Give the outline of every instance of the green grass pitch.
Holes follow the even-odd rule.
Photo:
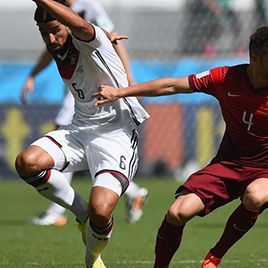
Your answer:
[[[29,219],[47,206],[48,202],[30,187],[21,181],[0,181],[0,268],[37,268],[41,267],[80,268],[84,267],[84,248],[80,238],[80,234],[76,228],[74,218],[69,212],[68,217],[68,224],[63,227],[47,227],[33,226],[28,223]],[[119,204],[114,214],[115,226],[111,240],[103,255],[103,259],[108,268],[152,268],[154,256],[154,243],[157,230],[167,209],[173,198],[173,194],[178,184],[177,182],[165,178],[159,179],[153,179],[137,178],[138,182],[150,190],[150,197],[144,208],[144,215],[141,221],[132,225],[126,223],[126,213],[124,199],[120,200]],[[238,202],[234,203],[219,209],[208,216],[204,218],[197,217],[190,222],[185,229],[182,245],[173,260],[171,268],[179,267],[188,268],[200,267],[202,259],[210,248],[220,236],[227,218]],[[244,237],[226,255],[220,267],[231,268],[245,268],[268,267],[267,247],[268,221],[268,214],[264,212],[251,232]],[[75,179],[73,185],[86,198],[90,188],[89,182],[85,179]]]

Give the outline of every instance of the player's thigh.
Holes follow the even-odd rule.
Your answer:
[[[48,133],[43,137],[32,144],[37,145],[47,152],[54,160],[54,164],[53,168],[66,172],[82,170],[87,170],[88,168],[87,160],[86,156],[85,151],[79,141],[79,137],[80,135],[79,131],[75,131],[70,127],[65,127],[65,128],[54,131]]]
[[[250,183],[247,187],[243,195],[243,203],[247,208],[252,209],[259,209],[264,205],[268,203],[268,177],[266,178],[259,178]]]
[[[115,184],[117,179],[119,181],[122,187],[122,192],[124,192],[128,186],[129,182],[133,179],[137,168],[138,162],[138,136],[136,131],[129,135],[123,131],[112,134],[103,134],[99,135],[93,139],[89,144],[87,151],[90,167],[90,171],[92,176],[93,182],[93,186],[97,180],[107,173],[113,176],[116,179],[108,179],[106,185],[109,190],[112,188],[108,184]]]
[[[200,214],[200,216],[204,216],[216,209],[241,196],[243,185],[243,180],[241,180],[241,174],[240,169],[236,170],[234,165],[229,165],[223,164],[218,161],[214,161],[202,169],[192,174],[177,190],[175,195],[180,195],[180,192],[186,189],[190,192],[196,194],[202,201],[204,205],[204,209]]]

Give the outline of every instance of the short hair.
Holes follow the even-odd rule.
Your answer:
[[[250,54],[253,53],[259,55],[263,55],[268,53],[268,27],[264,26],[262,27],[257,29],[256,32],[251,35],[250,38],[249,48]]]
[[[49,22],[57,19],[47,11],[38,5],[37,6],[37,7],[34,14],[34,19],[38,25],[38,23],[44,23]],[[56,0],[56,2],[58,2],[66,6],[67,6],[66,0]]]

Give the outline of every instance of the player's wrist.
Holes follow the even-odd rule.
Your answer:
[[[34,80],[35,76],[35,74],[31,73],[30,75],[29,73],[28,80],[32,79],[30,80]]]
[[[125,94],[126,88],[120,88],[117,92],[117,98],[125,97]]]

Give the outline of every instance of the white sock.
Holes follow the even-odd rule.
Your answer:
[[[67,173],[62,173],[64,176],[66,180],[70,185],[72,180],[73,174],[75,172],[65,172]]]
[[[85,258],[87,266],[91,268],[93,264],[103,251],[107,245],[108,243],[109,238],[111,237],[113,225],[113,220],[112,218],[105,228],[99,229],[98,227],[94,227],[90,221],[87,230],[87,238],[86,253]]]
[[[124,194],[127,199],[129,200],[133,200],[138,194],[140,187],[135,183],[131,181],[127,189]]]
[[[62,206],[58,205],[58,204],[54,202],[47,208],[46,212],[47,210],[47,214],[48,213],[59,215],[63,215],[65,213],[66,209]]]
[[[72,187],[66,180],[64,176],[59,170],[52,169],[44,172],[48,174],[50,171],[50,175],[43,175],[45,176],[49,176],[45,182],[38,186],[35,186],[39,193],[48,199],[66,208],[71,210],[80,222],[85,222],[89,215],[88,208],[88,204],[80,195],[76,193]],[[38,176],[42,176],[41,172]]]
[[[65,213],[66,209],[62,206],[58,205],[58,204],[53,202],[48,208],[47,211],[49,213],[60,215],[63,215]],[[65,173],[62,173],[64,176],[67,182],[70,184],[72,180],[73,174],[73,172],[69,172]]]

